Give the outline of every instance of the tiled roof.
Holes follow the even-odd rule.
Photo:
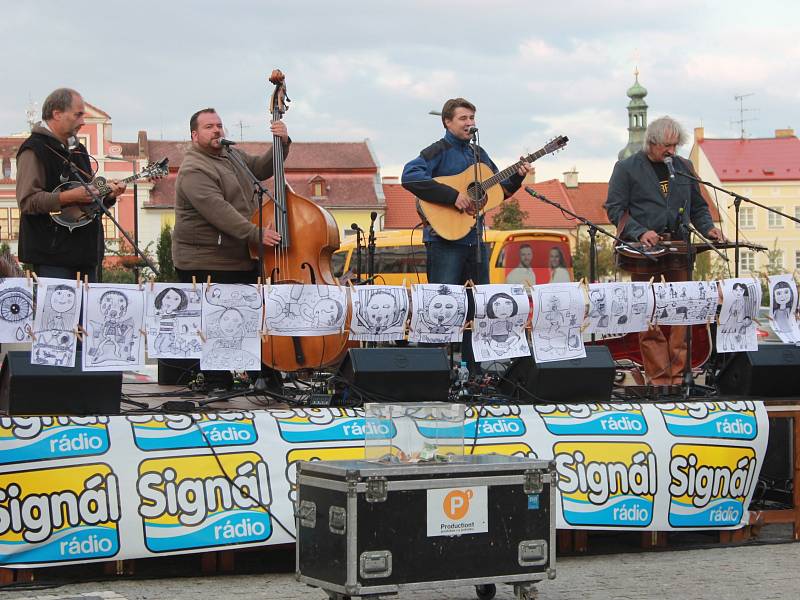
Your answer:
[[[0,137],[0,158],[11,158],[15,157],[20,145],[28,138],[25,137]]]
[[[377,172],[378,166],[373,159],[366,142],[331,143],[327,142],[293,142],[285,162],[286,170],[320,171],[333,170],[364,170]],[[148,153],[151,160],[158,160],[165,156],[169,158],[171,168],[179,168],[185,151],[191,146],[191,141],[166,141],[148,140]],[[264,153],[272,146],[271,142],[240,142],[235,147],[249,154],[258,155]]]
[[[786,137],[754,139],[704,139],[698,143],[707,157],[720,181],[761,181],[800,180],[800,140],[794,136]]]
[[[528,213],[524,223],[525,227],[538,228],[571,229],[576,226],[576,221],[558,209],[543,202],[533,197],[526,192],[524,186],[511,197],[519,202],[520,208]],[[574,212],[574,207],[562,183],[557,178],[527,185],[538,193]],[[494,214],[498,209],[489,212],[487,222],[492,223]]]
[[[328,208],[382,208],[381,202],[377,196],[374,181],[374,176],[370,175],[326,174],[325,178],[326,184],[329,188],[325,197],[315,198],[311,196],[310,177],[303,175],[298,176],[287,173],[287,182],[296,194],[312,200],[321,206]],[[169,176],[154,183],[151,200],[146,206],[153,207],[173,207],[175,200],[175,191],[176,173],[171,172]],[[271,194],[274,190],[272,178],[264,184]]]
[[[413,228],[420,222],[420,218],[416,211],[416,205],[415,198],[411,193],[404,189],[400,183],[383,183],[383,187],[386,203],[386,210],[384,220],[384,229],[400,229]]]

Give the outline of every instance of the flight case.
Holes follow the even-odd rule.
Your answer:
[[[297,580],[324,589],[331,598],[366,597],[416,589],[445,587],[454,583],[475,586],[479,598],[492,598],[496,583],[512,583],[519,598],[530,598],[533,582],[555,577],[555,495],[551,487],[555,478],[553,462],[519,457],[491,454],[465,457],[455,462],[407,463],[386,463],[363,460],[302,462],[297,464],[296,545]]]

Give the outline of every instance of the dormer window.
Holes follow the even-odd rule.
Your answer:
[[[326,180],[320,176],[316,176],[310,180],[311,190],[311,196],[314,198],[323,198],[327,196],[327,192],[328,188]]]

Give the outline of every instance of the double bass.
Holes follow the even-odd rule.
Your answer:
[[[281,236],[280,242],[270,249],[259,245],[250,245],[250,256],[257,259],[263,256],[261,279],[276,284],[307,284],[336,285],[331,266],[331,256],[339,247],[339,233],[337,223],[329,212],[312,201],[293,192],[287,185],[285,177],[283,148],[281,138],[273,135],[274,198],[264,202],[251,218],[251,222],[263,228],[273,227]],[[262,363],[280,371],[295,371],[329,366],[340,361],[347,350],[348,333],[344,331],[340,334],[310,337],[264,336],[262,343]],[[268,80],[275,86],[270,102],[273,121],[281,120],[289,101],[286,90],[284,73],[275,69]]]

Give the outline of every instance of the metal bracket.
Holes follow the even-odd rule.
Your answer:
[[[370,579],[386,577],[390,576],[392,572],[392,555],[390,551],[386,550],[382,551],[370,551],[364,552],[360,555],[359,566],[359,570],[360,574],[363,579]]]
[[[335,506],[331,506],[329,509],[329,531],[334,534],[344,535],[346,531],[347,513],[345,507]]]
[[[524,486],[524,492],[527,494],[538,494],[543,491],[544,485],[541,471],[535,470],[528,470],[523,474],[525,475]]]
[[[301,527],[315,528],[316,523],[316,505],[314,502],[307,500],[302,500],[295,514]]]
[[[382,502],[386,501],[388,494],[388,482],[385,477],[378,476],[374,477],[368,477],[366,480],[366,485],[365,498],[367,502],[372,503]]]

